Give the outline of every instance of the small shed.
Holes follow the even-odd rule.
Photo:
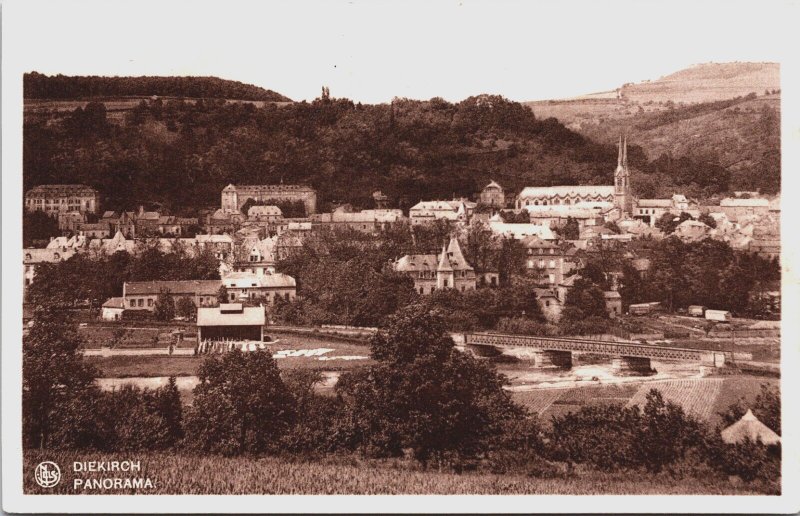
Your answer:
[[[774,445],[780,443],[780,436],[775,432],[764,424],[753,414],[749,409],[746,414],[738,421],[730,426],[721,431],[721,437],[724,442],[728,444],[734,444],[742,442],[747,438],[755,442],[759,440],[766,445]]]
[[[125,309],[124,301],[124,297],[112,297],[102,304],[101,319],[107,321],[116,321],[120,320]]]
[[[264,306],[246,307],[239,303],[228,303],[212,308],[204,307],[198,308],[197,321],[198,341],[211,340],[244,340],[263,341],[263,328],[266,322]]]

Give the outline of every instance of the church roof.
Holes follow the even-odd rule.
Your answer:
[[[519,194],[519,198],[547,198],[556,196],[563,197],[586,196],[605,197],[614,195],[614,187],[605,185],[563,185],[561,186],[539,187],[525,187]]]

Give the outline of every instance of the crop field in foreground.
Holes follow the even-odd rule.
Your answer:
[[[666,400],[682,406],[685,412],[702,420],[709,420],[716,400],[721,390],[723,382],[723,378],[701,378],[697,379],[679,379],[642,385],[628,403],[629,406],[638,405],[643,408],[646,402],[646,397],[652,388],[658,389]]]
[[[293,462],[278,458],[228,458],[213,456],[197,456],[172,453],[110,454],[29,451],[24,455],[24,489],[26,493],[37,494],[580,494],[584,495],[603,494],[762,494],[753,486],[743,485],[737,487],[720,478],[673,478],[666,474],[652,475],[640,472],[622,473],[604,473],[592,471],[579,471],[567,477],[542,479],[519,475],[502,475],[475,473],[458,474],[419,470],[397,461],[364,461],[354,458],[342,458],[310,462]],[[71,466],[73,461],[141,460],[141,472],[132,475],[151,478],[156,487],[146,490],[115,490],[95,491],[74,489],[74,478],[99,478],[113,476],[106,473],[74,473]],[[34,467],[44,459],[61,465],[62,477],[60,483],[52,489],[42,489],[34,481]]]

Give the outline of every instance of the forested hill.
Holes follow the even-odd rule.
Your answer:
[[[212,77],[158,77],[152,76],[130,77],[68,76],[61,75],[49,76],[35,72],[24,74],[24,99],[74,100],[101,97],[160,96],[171,97],[230,99],[242,100],[287,102],[292,100],[273,91],[249,84]]]
[[[372,191],[382,190],[394,205],[407,208],[421,200],[474,195],[493,178],[512,193],[527,185],[611,184],[618,150],[614,144],[601,145],[565,127],[555,119],[538,119],[528,107],[496,96],[481,95],[453,104],[437,98],[426,101],[397,99],[390,104],[363,105],[344,99],[321,98],[314,101],[257,107],[249,103],[226,103],[222,101],[144,100],[120,116],[111,117],[103,103],[92,102],[64,115],[24,120],[24,188],[44,183],[85,183],[100,189],[105,210],[133,207],[142,202],[156,202],[175,212],[219,204],[221,189],[228,184],[302,183],[317,187],[322,210],[332,201],[349,202],[358,207],[372,207]],[[725,169],[693,160],[649,162],[639,147],[629,147],[629,159],[640,184],[647,185],[646,196],[656,191],[671,195],[674,188],[694,196],[710,195],[730,188]]]

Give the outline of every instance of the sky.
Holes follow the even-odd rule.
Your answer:
[[[499,94],[518,101],[560,98],[613,89],[627,82],[655,79],[696,63],[738,61],[780,61],[785,51],[791,13],[798,14],[797,1],[740,2],[623,0],[511,1],[326,1],[270,2],[262,1],[190,2],[168,1],[8,1],[3,6],[4,36],[11,31],[22,71],[72,75],[211,75],[258,85],[299,100],[317,98],[323,85],[330,87],[331,95],[369,103],[386,102],[395,97],[425,99],[438,96],[454,102],[479,93]]]

